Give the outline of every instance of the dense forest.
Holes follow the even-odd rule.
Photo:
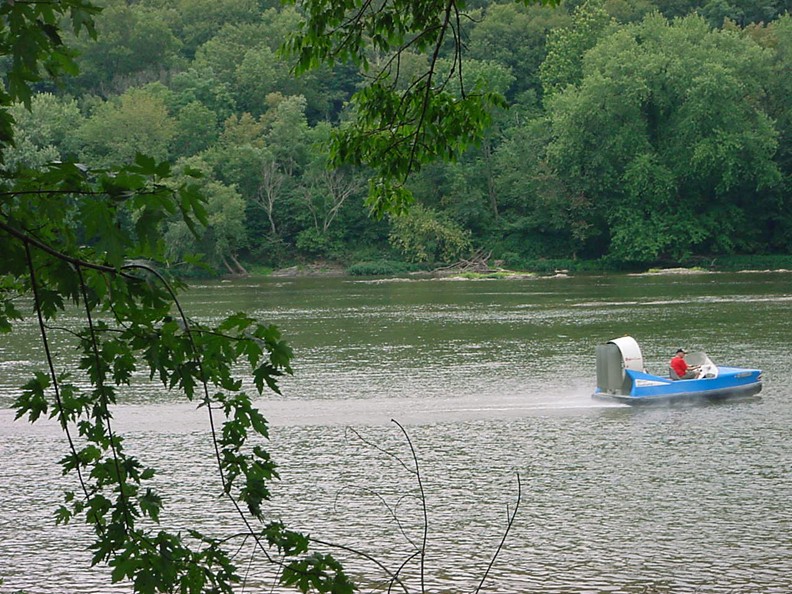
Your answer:
[[[198,239],[180,218],[164,222],[162,231],[172,263],[198,252],[214,274],[239,273],[315,261],[351,264],[378,261],[445,263],[482,254],[516,269],[538,259],[644,264],[734,254],[789,254],[792,249],[792,21],[788,0],[569,0],[556,7],[484,0],[468,2],[460,56],[451,42],[437,63],[462,72],[467,91],[496,90],[506,100],[492,111],[484,138],[455,159],[426,164],[412,173],[408,184],[415,204],[405,213],[372,218],[366,202],[370,170],[354,164],[330,167],[326,143],[357,116],[349,100],[371,73],[346,63],[293,76],[294,58],[281,50],[300,25],[299,5],[269,0],[103,0],[96,21],[97,40],[82,36],[66,40],[77,51],[77,76],[38,84],[29,109],[20,104],[13,108],[15,146],[5,152],[4,170],[41,169],[51,162],[75,160],[94,168],[133,160],[138,152],[166,161],[185,176],[200,170],[200,187],[207,199],[208,226]],[[406,50],[397,63],[402,76],[425,69],[430,56]],[[371,52],[373,66],[388,58]]]

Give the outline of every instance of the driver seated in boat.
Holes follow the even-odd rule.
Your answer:
[[[696,379],[700,371],[700,366],[689,366],[685,360],[685,356],[688,352],[683,348],[678,348],[675,355],[669,362],[669,372],[671,379],[677,380],[684,379]]]

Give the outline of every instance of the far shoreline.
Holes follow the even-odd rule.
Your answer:
[[[300,278],[322,278],[345,277],[381,279],[386,278],[456,280],[516,280],[534,278],[561,278],[580,275],[607,275],[612,274],[634,276],[675,276],[724,273],[792,273],[792,267],[776,266],[766,266],[767,262],[761,262],[765,266],[709,266],[691,265],[648,266],[642,269],[635,267],[627,268],[596,266],[589,263],[571,268],[543,266],[530,269],[512,269],[500,267],[493,267],[488,269],[468,270],[447,266],[410,270],[406,265],[402,268],[393,266],[389,271],[385,266],[369,273],[364,273],[338,263],[315,262],[266,271],[264,274],[254,271],[247,275],[222,278],[275,278],[279,279]]]

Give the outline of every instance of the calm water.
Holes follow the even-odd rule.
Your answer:
[[[193,287],[184,301],[192,316],[207,319],[242,309],[281,326],[296,352],[295,375],[283,383],[284,394],[258,402],[273,425],[271,445],[283,479],[275,488],[270,514],[317,537],[371,553],[395,570],[421,538],[421,512],[414,498],[416,480],[383,449],[410,462],[409,447],[392,418],[405,426],[419,457],[429,514],[428,592],[473,591],[501,538],[517,496],[517,474],[522,480],[522,498],[516,522],[484,589],[490,592],[592,593],[792,593],[792,273],[747,273],[731,275],[580,277],[500,281],[363,281],[351,279],[308,279],[221,283]],[[64,450],[64,439],[53,425],[15,422],[8,407],[15,389],[40,363],[39,345],[31,329],[0,344],[0,562],[1,592],[129,592],[127,585],[110,586],[105,572],[89,568],[88,536],[82,526],[54,527],[55,492],[68,484],[55,465]],[[132,451],[163,471],[157,482],[167,502],[164,524],[177,529],[195,524],[217,536],[233,534],[239,527],[231,509],[217,497],[219,486],[211,464],[206,417],[176,396],[143,384],[125,397],[116,417]],[[706,351],[716,363],[763,368],[765,385],[761,398],[742,403],[646,410],[593,402],[595,344],[626,333],[640,341],[649,371],[662,372],[677,346]],[[243,546],[236,561],[249,577],[246,592],[272,591],[270,571]],[[349,568],[367,577],[363,591],[378,590],[376,569],[353,556]],[[414,592],[420,585],[411,566],[404,575]]]

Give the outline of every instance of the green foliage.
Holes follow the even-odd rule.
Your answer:
[[[470,234],[452,221],[443,215],[416,204],[408,213],[391,219],[391,229],[390,240],[393,246],[400,250],[410,262],[452,262],[467,254],[471,250]]]
[[[367,203],[375,216],[382,216],[389,211],[403,211],[409,201],[409,194],[401,184],[413,173],[426,164],[439,159],[455,160],[469,147],[479,140],[490,121],[489,109],[506,106],[501,96],[489,93],[459,99],[449,92],[434,93],[414,85],[407,93],[399,93],[382,84],[373,84],[355,95],[354,102],[357,118],[354,123],[340,129],[331,148],[334,165],[349,164],[372,167],[378,175],[373,179]]]
[[[0,56],[11,56],[13,61],[11,68],[7,73],[8,95],[3,97],[5,103],[8,98],[21,100],[28,105],[31,94],[31,84],[42,79],[43,72],[56,76],[63,73],[74,72],[73,52],[63,44],[60,34],[61,17],[67,17],[76,33],[85,29],[93,35],[94,29],[92,17],[98,12],[98,8],[82,0],[67,0],[56,4],[24,3],[20,6],[13,2],[4,3],[0,10]]]
[[[94,35],[93,17],[99,10],[86,0],[66,0],[56,3],[31,3],[3,2],[0,6],[0,58],[10,60],[9,68],[5,69],[4,84],[0,89],[0,106],[6,107],[17,100],[27,106],[31,104],[32,85],[50,76],[76,72],[73,51],[66,47],[60,34],[61,18],[70,23],[75,32],[87,31]],[[5,145],[13,144],[12,117],[4,107],[0,112],[0,164],[2,160]]]
[[[175,7],[180,17],[181,33],[187,54],[192,56],[197,48],[213,38],[223,27],[250,24],[256,21],[260,13],[260,4],[258,0],[176,0]]]
[[[549,30],[555,30],[569,23],[569,17],[564,10],[542,6],[524,6],[518,3],[494,3],[488,5],[479,24],[471,31],[469,47],[471,57],[492,62],[507,67],[514,77],[510,88],[497,90],[509,97],[514,97],[530,89],[540,92],[539,69],[541,64],[545,61],[547,36],[545,32]]]
[[[432,161],[457,159],[467,148],[478,143],[491,120],[491,109],[506,106],[503,95],[479,89],[471,93],[465,90],[458,96],[445,88],[455,76],[455,67],[461,59],[461,32],[456,28],[462,19],[462,6],[453,1],[448,3],[438,0],[389,0],[374,8],[360,10],[354,1],[335,2],[313,0],[303,4],[307,16],[302,31],[285,45],[285,51],[297,59],[297,72],[305,72],[326,63],[352,62],[367,72],[372,66],[369,55],[386,56],[384,63],[371,82],[354,94],[351,101],[355,115],[354,120],[338,130],[331,147],[332,164],[366,165],[374,170],[367,203],[373,214],[380,218],[387,212],[403,212],[412,199],[404,184],[409,175]],[[409,80],[401,81],[397,58],[408,48],[415,53],[429,53],[432,57],[426,70]],[[438,61],[447,35],[455,41],[450,70],[441,68]],[[555,4],[554,0],[542,0],[542,4]]]
[[[245,229],[245,207],[244,202],[235,189],[213,181],[208,181],[201,186],[202,193],[206,198],[206,224],[199,235],[195,234],[193,229],[180,218],[174,218],[168,223],[165,238],[167,246],[166,256],[170,262],[179,262],[191,254],[202,253],[215,268],[224,268],[233,274],[241,271],[234,268],[233,262],[240,250],[244,248],[247,241]]]
[[[185,106],[193,102],[198,102],[211,110],[216,121],[223,122],[233,114],[236,108],[236,103],[228,84],[221,82],[208,67],[200,68],[194,61],[190,68],[174,74],[170,83],[170,88],[173,94],[170,107],[177,112]]]
[[[284,568],[283,582],[287,585],[293,585],[301,592],[306,593],[310,591],[331,592],[338,594],[352,594],[356,589],[352,583],[342,572],[340,564],[329,555],[315,553],[298,561],[292,562]]]
[[[559,28],[552,31],[547,40],[547,55],[540,68],[540,75],[545,95],[550,96],[557,92],[562,91],[566,86],[579,84],[584,75],[583,58],[588,50],[594,47],[607,30],[610,23],[610,19],[600,0],[587,0],[574,10],[572,26]]]
[[[647,262],[661,257],[682,258],[697,251],[729,252],[747,248],[733,241],[751,225],[761,226],[773,212],[749,213],[741,197],[762,188],[773,188],[781,180],[773,156],[778,145],[777,134],[761,106],[762,86],[770,66],[770,55],[753,42],[728,32],[712,31],[701,18],[689,17],[672,23],[652,15],[639,24],[619,29],[585,54],[585,74],[578,87],[570,87],[555,96],[550,104],[554,138],[548,149],[548,157],[568,186],[594,200],[606,215],[612,257]]]
[[[264,31],[260,25],[251,23],[242,24],[226,23],[221,29],[198,48],[192,65],[200,71],[208,74],[232,92],[235,92],[234,85],[237,80],[237,70],[246,56],[247,52],[257,50],[258,46],[265,43]]]
[[[700,14],[707,19],[711,27],[722,27],[726,21],[733,21],[743,26],[753,23],[766,23],[780,16],[789,10],[789,4],[783,0],[759,0],[755,1],[739,0],[710,0],[703,5]]]
[[[72,135],[74,128],[80,124],[82,117],[77,104],[74,100],[60,98],[48,93],[41,93],[33,96],[28,110],[23,104],[17,103],[10,106],[8,113],[14,118],[14,146],[7,149],[4,153],[6,169],[24,168],[41,169],[48,163],[66,159],[74,154],[77,148]]]
[[[333,256],[341,249],[337,239],[322,233],[314,228],[309,228],[300,232],[297,237],[296,244],[303,252],[314,258],[322,259]]]
[[[646,266],[636,265],[635,263],[605,258],[593,260],[554,258],[521,258],[516,255],[506,255],[505,264],[510,268],[540,274],[579,274],[644,270]]]
[[[177,118],[175,135],[172,141],[172,147],[169,152],[176,156],[188,156],[196,154],[208,148],[217,141],[219,134],[219,125],[214,112],[199,101],[192,101],[183,107],[179,112]]]
[[[130,161],[137,152],[144,152],[162,160],[168,157],[170,145],[176,133],[176,123],[168,112],[164,100],[144,90],[134,89],[123,94],[116,100],[101,104],[91,116],[87,118],[77,133],[83,144],[82,157],[87,162],[106,166],[112,163]]]
[[[69,40],[70,44],[78,53],[79,75],[71,82],[98,94],[110,88],[121,94],[131,86],[145,82],[157,80],[162,69],[171,68],[177,64],[181,44],[168,24],[172,19],[169,9],[138,3],[129,4],[125,2],[109,1],[96,19],[97,38],[88,40],[78,37]]]
[[[17,146],[4,149],[5,171],[76,159],[90,167],[106,167],[142,152],[163,160],[201,160],[206,177],[236,190],[244,205],[244,241],[234,241],[233,262],[210,230],[194,240],[188,227],[167,236],[177,242],[172,253],[193,249],[205,253],[206,274],[239,273],[253,265],[283,266],[321,255],[348,261],[352,251],[387,251],[387,222],[367,215],[405,211],[414,201],[441,213],[470,232],[475,246],[521,257],[614,257],[631,258],[684,257],[687,253],[780,251],[792,247],[789,81],[789,21],[779,0],[756,3],[635,0],[574,1],[556,8],[540,2],[446,4],[432,0],[391,0],[379,6],[317,1],[298,7],[248,0],[181,0],[175,3],[105,0],[96,19],[97,42],[62,31],[51,40],[65,65],[73,58],[65,43],[81,51],[71,64],[52,72],[81,70],[78,77],[54,84],[41,62],[29,80],[31,113],[22,102],[1,116]],[[351,162],[369,184],[342,201],[330,190],[318,170]],[[695,230],[664,215],[671,206],[701,212],[702,240],[690,241]],[[697,46],[664,17],[683,17],[695,9],[707,19],[691,36],[702,40]],[[13,48],[11,28],[25,29],[24,20],[3,22],[6,48]],[[728,228],[720,229],[715,210],[729,213]],[[35,38],[48,20],[41,18],[26,32]],[[36,7],[24,3],[16,7],[35,21]],[[296,80],[289,71],[296,61],[298,70],[316,66]],[[50,40],[41,37],[29,50],[41,51]],[[641,23],[644,14],[671,30]],[[679,56],[668,56],[666,46],[679,43]],[[68,16],[72,2],[52,8]],[[15,76],[10,55],[0,59]],[[760,60],[750,42],[765,50]],[[629,229],[645,222],[646,233]],[[667,197],[683,187],[677,201]],[[283,44],[294,53],[276,53]],[[566,130],[578,130],[574,143]],[[637,217],[631,202],[644,210]]]

